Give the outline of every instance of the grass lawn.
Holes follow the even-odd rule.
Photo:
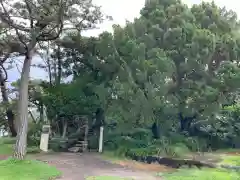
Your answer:
[[[5,160],[0,160],[0,180],[17,180],[15,179],[22,180],[47,180],[55,178],[61,175],[61,172],[56,169],[55,167],[49,166],[49,165],[39,161],[26,159],[26,160],[21,161],[10,158]],[[9,156],[13,154],[13,148],[15,143],[15,139],[11,138],[0,138],[0,155],[5,155]],[[28,154],[31,153],[38,153],[40,148],[36,147],[28,147],[27,150]]]
[[[11,155],[13,151],[13,145],[9,144],[0,144],[0,155]]]
[[[21,161],[12,159],[11,158],[6,160],[0,161],[0,180],[14,180],[18,179],[19,180],[48,180],[54,178],[55,178],[61,175],[61,172],[59,171],[54,167],[52,167],[42,162],[33,160],[25,160]]]
[[[11,138],[5,137],[4,138],[0,138],[0,155],[12,155],[13,153],[13,151],[16,139],[15,138]],[[27,152],[28,154],[39,153],[40,151],[39,147],[31,146],[33,147],[27,147]]]
[[[175,172],[159,174],[159,176],[165,177],[163,178],[166,180],[211,180],[240,180],[240,172],[233,171],[220,169],[201,169],[203,170],[195,169],[181,169]],[[224,159],[218,164],[221,164],[236,165],[240,166],[240,155],[234,156],[225,155],[221,157]]]
[[[92,176],[94,177],[89,177],[85,180],[133,180],[131,179],[118,177],[112,176]]]
[[[217,169],[205,169],[201,170],[195,169],[181,169],[177,171],[170,173],[165,173],[159,176],[164,177],[164,180],[240,180],[240,174],[236,172],[231,171],[233,172]]]
[[[115,152],[105,151],[101,156],[104,160],[111,161],[109,162],[115,163],[121,160],[127,160],[127,158],[125,157],[121,157],[116,155]]]
[[[224,156],[223,160],[218,164],[223,164],[236,166],[240,166],[240,156],[238,155],[234,156],[230,156],[226,155],[228,156]]]

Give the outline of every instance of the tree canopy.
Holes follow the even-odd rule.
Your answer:
[[[39,111],[46,106],[48,119],[52,126],[58,126],[61,130],[53,129],[62,136],[64,127],[68,127],[67,136],[77,132],[79,127],[72,124],[80,124],[81,119],[75,117],[87,116],[90,126],[94,127],[99,119],[106,120],[105,124],[109,125],[108,133],[117,133],[118,137],[126,136],[140,129],[148,131],[152,124],[156,123],[159,130],[160,137],[166,137],[175,142],[181,142],[188,138],[192,138],[197,141],[204,140],[204,144],[213,148],[228,146],[237,146],[239,130],[239,105],[240,53],[239,21],[235,12],[218,7],[215,3],[202,3],[189,7],[178,0],[149,0],[141,10],[139,18],[135,18],[133,22],[126,22],[126,26],[113,25],[113,33],[105,32],[96,37],[84,37],[80,31],[94,27],[97,22],[102,20],[103,16],[97,6],[93,13],[97,13],[91,17],[89,1],[85,4],[77,3],[85,10],[81,15],[73,13],[73,9],[69,9],[69,16],[85,17],[87,23],[78,28],[79,19],[73,22],[76,31],[69,29],[56,38],[47,43],[40,44],[36,49],[40,48],[47,64],[38,67],[44,68],[49,75],[49,80],[36,83],[41,88],[41,92],[37,92],[36,88],[29,87],[30,96],[29,101],[38,106]],[[115,129],[109,126],[114,123],[118,124]],[[0,14],[3,22],[6,17]],[[66,78],[71,80],[68,82],[63,82]],[[40,33],[39,38],[45,35]],[[48,36],[53,37],[53,35],[48,33]],[[38,43],[42,39],[36,39]],[[176,135],[181,139],[177,140]],[[66,17],[69,22],[70,17]]]

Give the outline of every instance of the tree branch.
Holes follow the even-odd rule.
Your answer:
[[[0,12],[0,18],[3,22],[7,24],[11,27],[15,29],[16,29],[26,32],[30,32],[30,29],[27,28],[23,26],[15,24],[9,15],[4,5],[2,0],[0,2],[0,3],[4,12]]]

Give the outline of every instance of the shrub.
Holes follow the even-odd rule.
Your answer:
[[[122,136],[119,135],[115,136],[111,136],[108,140],[104,142],[104,147],[108,150],[116,150],[124,146],[125,147],[128,149],[139,148],[147,147],[148,146],[147,141],[136,139],[135,139],[130,136]]]
[[[40,153],[41,151],[39,147],[37,146],[31,146],[33,147],[28,147],[27,149],[27,153],[32,154]]]
[[[27,141],[29,146],[39,146],[40,144],[41,137],[40,139],[40,137],[30,136],[28,134],[27,139]]]
[[[60,152],[62,149],[66,147],[67,143],[67,139],[65,138],[57,137],[59,138],[54,138],[49,141],[49,149],[50,149],[56,152]]]
[[[169,155],[173,157],[180,157],[184,155],[185,155],[185,154],[190,152],[189,148],[184,144],[182,143],[178,143],[173,145],[172,144],[169,148],[169,150],[168,155]]]
[[[99,140],[97,136],[92,136],[88,138],[88,148],[91,149],[98,149],[99,144]]]

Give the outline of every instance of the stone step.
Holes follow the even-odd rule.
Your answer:
[[[71,147],[73,148],[69,148],[68,151],[71,152],[76,153],[80,151],[80,147]]]

